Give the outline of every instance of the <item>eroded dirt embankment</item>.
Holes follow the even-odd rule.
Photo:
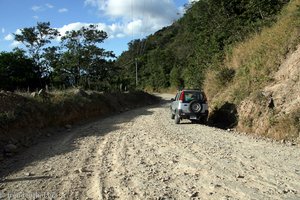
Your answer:
[[[179,125],[175,125],[174,121],[170,119],[169,104],[164,104],[159,106],[150,106],[129,111],[81,126],[74,127],[69,131],[64,131],[48,138],[17,156],[2,163],[0,170],[2,179],[0,183],[0,194],[5,197],[17,197],[21,195],[50,195],[56,199],[219,199],[300,199],[300,165],[299,161],[300,153],[299,146],[289,146],[269,140],[263,140],[249,136],[196,124],[192,124],[188,121],[184,121]]]
[[[73,123],[74,124],[86,120],[107,116],[113,114],[120,113],[135,108],[156,103],[159,101],[156,97],[144,92],[118,93],[103,93],[91,91],[89,93],[79,89],[57,93],[43,93],[42,95],[33,97],[34,96],[19,95],[14,93],[1,91],[0,94],[0,161],[6,156],[10,156],[23,147],[28,147],[37,141],[34,140],[42,135],[49,135],[45,129],[52,127],[64,127],[69,130]]]
[[[248,132],[252,132],[279,140],[282,139],[290,139],[298,141],[300,144],[300,44],[295,51],[289,54],[284,62],[280,65],[279,70],[275,73],[273,82],[263,88],[260,92],[249,97],[242,102],[238,110],[240,118],[238,126],[239,130]]]

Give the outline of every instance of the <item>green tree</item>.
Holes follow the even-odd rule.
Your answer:
[[[77,86],[79,85],[90,88],[94,85],[101,84],[107,76],[108,71],[112,70],[112,65],[110,64],[115,56],[112,52],[99,47],[98,45],[103,42],[107,38],[107,34],[103,31],[98,29],[98,25],[91,25],[87,27],[82,27],[81,29],[76,31],[74,30],[66,32],[62,38],[61,44],[61,48],[63,51],[61,58],[61,65],[59,70],[64,72],[69,79],[70,83]]]
[[[42,64],[43,60],[42,56],[44,49],[47,44],[52,43],[50,42],[60,34],[57,30],[50,27],[50,22],[38,22],[36,26],[21,29],[21,33],[19,34],[15,34],[15,40],[20,42],[24,44],[27,49],[29,54],[35,63],[39,68],[38,69],[38,73],[40,77],[40,82],[41,86],[43,85],[42,81],[42,77],[47,75],[47,68]]]
[[[173,67],[170,73],[170,83],[172,87],[179,88],[177,89],[183,88],[184,84],[184,82],[182,78],[182,71],[179,66],[175,66],[174,69]]]
[[[49,77],[51,86],[58,88],[68,87],[69,86],[68,82],[69,82],[65,72],[63,68],[61,66],[61,62],[62,52],[60,51],[60,47],[52,46],[44,49],[44,52],[42,56],[43,58],[43,66],[47,69],[48,77]]]
[[[35,64],[33,60],[29,58],[25,55],[25,52],[19,49],[16,49],[12,52],[0,52],[0,88],[6,90],[10,90],[12,91],[18,89],[28,89],[28,88],[32,90],[36,88],[39,78],[38,72],[38,68]]]

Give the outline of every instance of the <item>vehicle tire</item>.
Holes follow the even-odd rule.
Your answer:
[[[179,112],[176,112],[174,117],[175,119],[175,124],[179,124],[180,122],[180,117],[178,113]]]
[[[201,112],[202,108],[202,106],[199,102],[195,101],[191,101],[193,102],[190,102],[190,104],[189,108],[191,112],[196,114]]]
[[[173,114],[172,110],[171,113],[171,119],[174,119],[175,118],[175,114]]]

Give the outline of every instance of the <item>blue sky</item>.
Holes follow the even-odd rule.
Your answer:
[[[19,29],[27,27],[35,26],[37,22],[50,22],[52,28],[56,28],[63,34],[69,30],[76,30],[85,25],[91,24],[98,24],[99,28],[107,32],[109,37],[101,46],[107,50],[113,51],[117,56],[127,49],[128,42],[134,39],[143,38],[165,26],[172,24],[172,22],[180,17],[184,11],[183,6],[193,0],[0,0],[0,51],[11,51],[14,47],[21,46],[13,40],[13,33],[17,33]]]

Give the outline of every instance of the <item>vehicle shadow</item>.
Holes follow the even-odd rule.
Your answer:
[[[233,128],[237,125],[238,121],[238,114],[236,105],[231,103],[226,102],[218,109],[213,111],[210,115],[208,121],[208,125],[210,126],[219,128],[224,129],[229,129]]]

